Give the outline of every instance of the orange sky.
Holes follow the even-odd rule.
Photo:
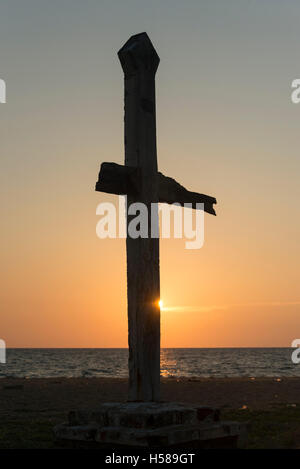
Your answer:
[[[125,240],[99,240],[96,236],[96,207],[100,201],[117,201],[116,197],[93,192],[100,164],[104,160],[123,164],[123,92],[122,71],[115,53],[131,34],[147,30],[161,58],[157,76],[158,150],[159,169],[192,190],[217,197],[217,217],[205,216],[205,244],[201,250],[185,250],[183,240],[161,240],[161,290],[165,308],[162,312],[162,347],[287,346],[300,335],[299,252],[300,221],[297,215],[299,195],[299,129],[300,107],[290,102],[290,84],[300,73],[297,63],[300,6],[274,4],[268,8],[257,2],[247,2],[247,8],[236,1],[216,2],[153,2],[151,8],[143,0],[126,9],[121,2],[79,3],[74,9],[70,0],[60,4],[38,5],[32,0],[23,5],[16,0],[4,6],[0,21],[1,76],[7,83],[7,105],[0,104],[2,219],[1,256],[1,320],[0,337],[11,347],[127,347]]]

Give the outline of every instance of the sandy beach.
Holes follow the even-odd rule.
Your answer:
[[[127,397],[127,380],[114,378],[49,378],[45,379],[0,379],[0,408],[1,416],[9,416],[13,418],[19,418],[23,413],[31,416],[51,414],[57,412],[67,412],[75,408],[96,408],[98,403],[110,401],[125,401]],[[267,409],[280,404],[300,404],[300,378],[246,378],[202,379],[163,379],[161,383],[161,400],[182,402],[226,408],[239,409],[244,406],[254,410]]]
[[[175,379],[162,379],[161,390],[163,400],[213,406],[221,409],[223,417],[243,421],[249,421],[251,425],[249,440],[249,447],[300,447],[300,378],[273,378]],[[63,378],[33,379],[5,379],[0,379],[0,448],[29,447],[53,447],[52,428],[56,423],[64,421],[69,411],[75,409],[95,409],[100,402],[117,401],[125,401],[127,396],[127,380],[112,378]]]

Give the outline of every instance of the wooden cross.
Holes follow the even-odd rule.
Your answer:
[[[151,217],[151,203],[191,203],[194,209],[197,203],[203,203],[205,212],[216,215],[213,206],[216,202],[216,198],[188,191],[173,179],[158,172],[157,165],[155,97],[155,76],[160,60],[147,34],[141,33],[131,37],[120,50],[118,54],[125,77],[125,166],[112,163],[102,163],[95,191],[127,195],[127,208],[134,202],[143,202],[148,209],[148,229],[151,234],[151,223],[158,226],[158,213]],[[160,312],[159,237],[138,238],[134,239],[127,235],[126,243],[127,255],[127,279],[129,346],[129,401],[159,401],[160,397]],[[131,216],[127,215],[127,229]]]

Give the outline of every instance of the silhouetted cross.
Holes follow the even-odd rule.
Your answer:
[[[156,130],[155,97],[155,75],[160,60],[147,34],[141,33],[131,37],[120,50],[118,54],[125,75],[125,166],[112,163],[102,163],[96,188],[97,191],[127,195],[127,209],[134,202],[143,202],[148,209],[148,229],[151,234],[151,223],[158,226],[158,213],[151,217],[151,203],[191,203],[194,209],[197,203],[203,203],[205,212],[216,215],[213,206],[216,202],[216,198],[188,191],[173,179],[165,176],[157,171]],[[160,309],[159,305],[160,293],[159,264],[159,239],[151,237],[134,239],[127,235],[126,243],[127,253],[127,283],[129,338],[129,401],[159,401],[160,395]],[[127,228],[130,220],[127,215]]]

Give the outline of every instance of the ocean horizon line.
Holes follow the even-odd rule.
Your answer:
[[[201,350],[201,349],[205,350],[228,349],[290,349],[294,347],[288,346],[229,346],[207,347],[191,347],[185,346],[187,347],[161,347],[161,350],[181,350],[179,349]],[[31,347],[6,347],[6,350],[24,350],[28,349],[29,350],[128,350],[128,347]]]

